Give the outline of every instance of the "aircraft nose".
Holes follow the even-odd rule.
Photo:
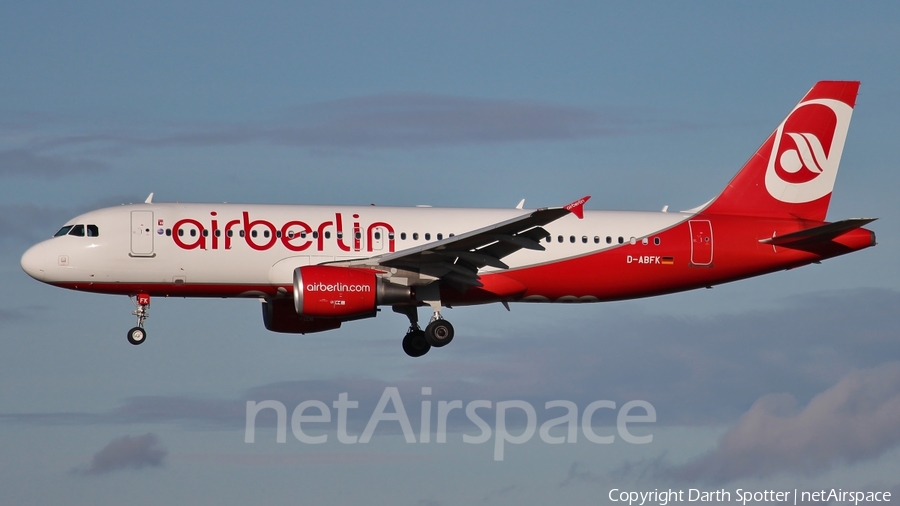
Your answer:
[[[46,270],[47,266],[46,255],[42,244],[38,244],[28,249],[23,255],[20,262],[22,269],[31,277],[40,281],[44,281],[46,277]]]

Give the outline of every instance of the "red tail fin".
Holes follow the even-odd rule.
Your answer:
[[[805,220],[824,221],[827,211],[859,86],[859,81],[823,81],[816,84],[756,152],[722,192],[706,209],[707,213],[783,217],[793,217]]]

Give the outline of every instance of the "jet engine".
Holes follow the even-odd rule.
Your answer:
[[[414,299],[411,287],[391,283],[376,275],[376,271],[370,269],[321,265],[299,267],[294,270],[293,285],[294,309],[299,316],[347,320],[374,316],[377,306],[408,303]]]
[[[293,302],[289,299],[270,299],[262,303],[263,320],[266,330],[283,333],[304,334],[312,333],[336,329],[340,327],[342,322],[340,319],[329,318],[325,319],[298,315],[294,308]]]

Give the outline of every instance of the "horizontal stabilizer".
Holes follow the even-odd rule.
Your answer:
[[[787,246],[801,244],[807,244],[828,241],[833,239],[847,232],[864,226],[876,220],[878,218],[856,218],[852,219],[848,219],[795,232],[786,235],[760,239],[759,242],[766,244]]]

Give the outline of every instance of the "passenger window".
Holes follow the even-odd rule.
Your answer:
[[[607,236],[606,238],[606,242],[607,244],[611,244],[612,242],[612,238],[611,236]]]
[[[217,229],[216,231],[215,229],[215,236],[217,237],[221,237],[221,230]]]
[[[431,240],[431,234],[429,233],[425,233],[424,237],[426,241],[427,240]]]
[[[455,235],[454,233],[450,233],[449,236],[450,237],[454,237]]]
[[[339,239],[343,239],[343,233],[342,231],[338,231],[337,234],[337,238]]]
[[[203,229],[202,232],[203,237],[208,237],[208,231],[207,229]]]
[[[184,230],[180,228],[178,230],[178,234],[177,234],[179,237],[183,237],[184,233]]]
[[[654,240],[654,244],[658,246],[658,244],[659,246],[661,241],[659,237],[655,237]]]
[[[69,225],[61,228],[54,236],[55,237],[63,236],[68,234],[69,232],[73,227],[74,226]]]
[[[438,233],[436,237],[437,237],[437,240],[442,240],[443,238],[443,237],[442,233]]]
[[[621,236],[618,237],[618,242],[619,244],[623,244],[624,242],[624,238]]]
[[[381,233],[376,231],[374,234],[374,239],[376,240],[380,240],[381,238]]]
[[[390,240],[394,240],[394,234],[393,232],[389,232],[388,235],[388,239]]]
[[[551,243],[552,241],[552,235],[549,235],[545,238],[547,243]]]
[[[407,236],[407,235],[404,231],[400,236],[401,240],[406,240]]]
[[[582,239],[582,243],[586,243],[585,244],[588,242],[588,238],[587,236],[583,236]]]
[[[413,240],[418,240],[419,238],[419,234],[417,233],[413,233]]]
[[[330,231],[326,231],[324,232],[324,236],[326,239],[330,239],[331,235]]]
[[[256,230],[251,230],[251,236],[252,238],[256,238],[257,236],[258,235]]]
[[[313,238],[316,239],[319,237],[318,231],[313,231],[312,234]]]
[[[69,235],[81,237],[85,236],[84,225],[76,225],[74,226],[73,226],[68,235]]]
[[[190,232],[190,236],[194,237],[198,234],[197,233],[196,229],[191,229]]]
[[[565,240],[564,239],[562,235],[559,235],[558,238],[557,237],[559,243],[561,243]]]
[[[166,236],[171,236],[172,234],[171,229],[166,229],[165,234],[166,232]]]
[[[281,238],[282,236],[282,234],[280,230],[277,230],[276,232],[276,236],[277,238]]]
[[[599,236],[595,236],[594,238],[594,242],[595,244],[599,244],[600,242],[600,238]]]
[[[245,237],[245,232],[244,230],[240,230],[239,232],[239,236],[242,238]]]
[[[571,236],[570,237],[570,243],[575,243],[576,241],[576,239],[574,235],[573,235]]]
[[[99,236],[99,230],[97,226],[95,225],[87,225],[87,236],[91,237],[95,237]]]

